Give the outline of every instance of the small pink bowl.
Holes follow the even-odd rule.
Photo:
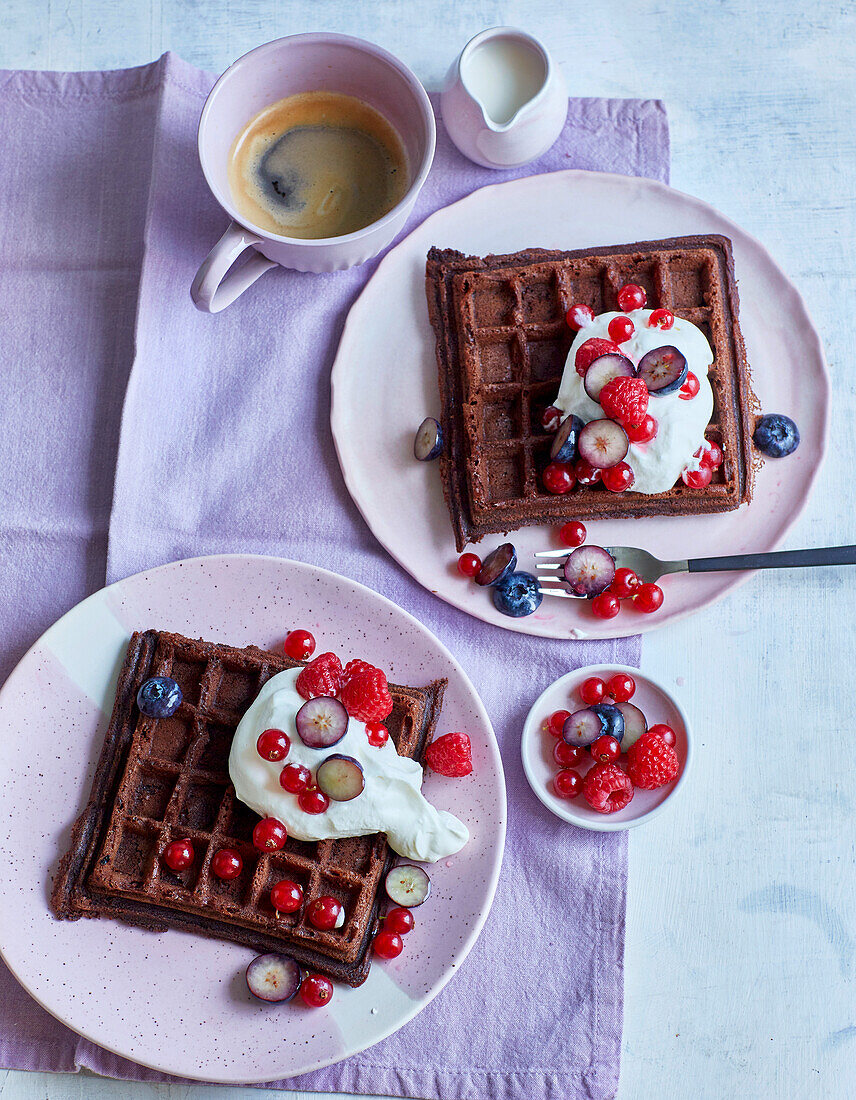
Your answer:
[[[524,725],[521,746],[522,762],[527,779],[535,795],[555,815],[572,824],[595,831],[618,831],[631,828],[650,820],[659,814],[684,784],[691,761],[691,736],[688,720],[682,707],[661,683],[637,669],[621,665],[601,665],[582,668],[569,673],[553,682],[534,703]],[[631,675],[637,684],[636,692],[630,701],[644,713],[649,726],[664,722],[674,730],[679,764],[678,776],[673,782],[651,791],[636,789],[630,802],[624,809],[613,814],[601,814],[591,808],[581,794],[574,799],[559,798],[553,790],[552,779],[560,769],[552,757],[556,739],[542,728],[544,721],[557,710],[576,710],[584,707],[575,691],[586,678],[598,676],[605,680],[620,671]],[[578,770],[582,776],[585,769],[581,766]]]
[[[216,312],[233,302],[253,281],[275,264],[307,272],[331,272],[355,266],[378,254],[401,232],[430,170],[436,143],[436,127],[432,107],[423,86],[409,68],[387,51],[363,39],[334,33],[310,33],[286,37],[261,45],[238,59],[221,75],[205,102],[198,127],[198,149],[202,170],[211,192],[233,221],[200,268],[190,290],[195,304],[203,311]],[[357,97],[379,111],[393,126],[401,138],[408,162],[411,185],[402,200],[386,215],[355,233],[322,239],[296,239],[267,231],[243,219],[233,204],[228,181],[228,158],[234,139],[252,117],[269,104],[293,94],[320,90],[333,91]],[[254,248],[256,255],[237,270],[229,270],[245,250]]]

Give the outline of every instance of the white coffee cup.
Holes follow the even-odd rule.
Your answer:
[[[259,46],[236,61],[221,75],[204,104],[198,130],[198,149],[202,170],[213,194],[232,222],[198,269],[190,291],[196,307],[210,313],[222,311],[268,269],[277,265],[308,272],[332,272],[361,264],[382,251],[402,229],[430,170],[435,148],[436,131],[433,111],[425,90],[414,74],[397,58],[376,45],[354,37],[329,33],[309,33],[282,38]],[[330,238],[291,238],[262,229],[237,213],[227,179],[231,144],[250,119],[271,103],[297,93],[324,90],[355,96],[380,112],[398,133],[407,156],[410,184],[402,200],[384,216],[357,232]],[[249,248],[255,253],[233,272],[231,267]]]

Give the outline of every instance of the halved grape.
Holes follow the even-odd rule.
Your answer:
[[[517,562],[517,554],[514,545],[509,542],[501,545],[487,555],[474,579],[476,584],[483,586],[492,586],[498,584],[515,570]]]
[[[563,569],[564,578],[576,595],[591,598],[599,594],[609,587],[615,575],[615,560],[604,548],[589,544],[577,548],[566,559]]]
[[[636,373],[646,384],[650,394],[657,397],[667,395],[680,389],[686,379],[688,371],[687,360],[677,348],[671,345],[666,345],[647,352],[640,361]]]
[[[629,440],[623,428],[615,421],[608,419],[599,419],[586,424],[580,433],[577,446],[579,454],[596,469],[606,469],[616,465],[624,459],[629,448]]]
[[[562,730],[562,738],[568,744],[578,748],[589,747],[603,732],[603,725],[598,715],[590,708],[584,708],[573,713],[565,720]]]
[[[414,457],[421,461],[428,461],[438,457],[443,448],[443,434],[441,426],[435,418],[426,417],[417,430],[414,441]]]
[[[579,433],[583,429],[584,423],[580,417],[572,414],[565,419],[558,428],[551,445],[550,455],[551,461],[560,462],[572,462],[576,459]]]
[[[291,1000],[296,994],[300,986],[302,978],[299,965],[289,956],[278,953],[268,953],[257,957],[251,961],[246,970],[246,982],[251,993],[260,1000],[271,1003],[279,1003]]]
[[[316,769],[316,783],[319,789],[331,799],[340,802],[349,801],[362,794],[365,784],[363,769],[356,759],[342,754],[333,754],[325,759]]]
[[[647,730],[647,722],[643,713],[638,707],[628,702],[620,702],[615,704],[616,708],[621,712],[624,718],[625,730],[621,743],[622,751],[627,751]]]
[[[298,711],[295,720],[298,734],[305,745],[314,748],[323,748],[330,747],[341,741],[347,731],[349,720],[347,710],[339,700],[326,696],[319,696],[304,703]]]
[[[420,867],[408,863],[394,867],[387,875],[385,881],[385,889],[388,896],[395,904],[409,908],[415,907],[423,903],[430,894],[430,880],[428,874]]]
[[[629,358],[619,353],[609,353],[596,358],[587,369],[584,379],[584,388],[589,397],[595,401],[599,401],[601,391],[608,382],[618,377],[632,378],[635,373],[635,367]]]

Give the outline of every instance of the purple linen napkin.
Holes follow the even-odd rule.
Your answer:
[[[529,791],[519,761],[519,735],[529,703],[554,677],[595,660],[638,663],[639,641],[567,643],[524,637],[476,622],[425,592],[389,558],[368,530],[345,490],[329,432],[329,369],[348,308],[376,265],[325,276],[273,270],[222,315],[197,314],[187,293],[193,273],[226,222],[204,185],[195,155],[195,125],[212,78],[167,54],[153,65],[114,74],[0,73],[4,143],[0,150],[0,196],[21,196],[1,226],[0,314],[4,323],[0,393],[9,428],[0,441],[5,470],[0,531],[13,580],[0,595],[4,672],[50,621],[103,580],[111,471],[116,469],[107,560],[108,581],[175,558],[231,550],[294,557],[331,568],[381,591],[421,619],[460,659],[486,703],[503,751],[510,819],[502,878],[487,925],[463,969],[426,1009],[392,1037],[336,1066],[279,1083],[282,1087],[435,1097],[439,1100],[610,1098],[618,1085],[622,1013],[626,838],[571,830],[549,814]],[[479,186],[530,173],[576,167],[668,178],[668,132],[664,109],[657,101],[571,100],[566,128],[554,148],[525,170],[497,174],[460,157],[439,125],[436,162],[408,227]],[[0,1066],[63,1070],[84,1067],[124,1079],[164,1079],[79,1038],[39,1009],[0,966]],[[44,134],[50,133],[55,180],[42,191]]]

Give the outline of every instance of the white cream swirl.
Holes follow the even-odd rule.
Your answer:
[[[423,772],[419,762],[399,756],[391,739],[378,748],[369,744],[364,724],[351,717],[345,737],[333,747],[318,750],[305,745],[298,735],[295,722],[297,712],[304,703],[295,686],[299,668],[278,673],[265,684],[237,727],[229,758],[229,773],[238,798],[261,816],[281,820],[292,837],[307,841],[342,838],[385,832],[394,851],[410,859],[434,862],[458,852],[469,840],[468,828],[449,812],[436,810],[421,794]],[[334,752],[356,758],[363,770],[365,788],[359,796],[349,801],[331,801],[327,810],[319,815],[306,814],[299,806],[297,796],[282,789],[278,776],[286,763],[302,764],[314,773],[321,762]],[[286,760],[274,763],[262,759],[256,748],[259,735],[267,728],[283,729],[292,743]]]
[[[704,433],[713,412],[713,396],[707,374],[713,355],[707,340],[699,328],[687,320],[676,317],[671,329],[665,330],[647,325],[652,310],[640,309],[628,313],[610,312],[598,315],[592,323],[579,331],[569,352],[555,405],[566,415],[575,414],[586,422],[604,417],[602,407],[585,393],[583,381],[575,369],[576,352],[582,343],[591,338],[609,339],[608,326],[612,318],[628,315],[635,325],[634,335],[620,346],[620,351],[637,365],[644,354],[664,345],[674,345],[686,358],[689,369],[699,380],[699,392],[692,400],[682,400],[677,391],[661,397],[651,394],[648,412],[658,423],[657,436],[647,444],[631,443],[625,460],[634,472],[632,491],[650,495],[664,492],[673,487],[685,468],[699,468],[693,454],[705,443]]]

